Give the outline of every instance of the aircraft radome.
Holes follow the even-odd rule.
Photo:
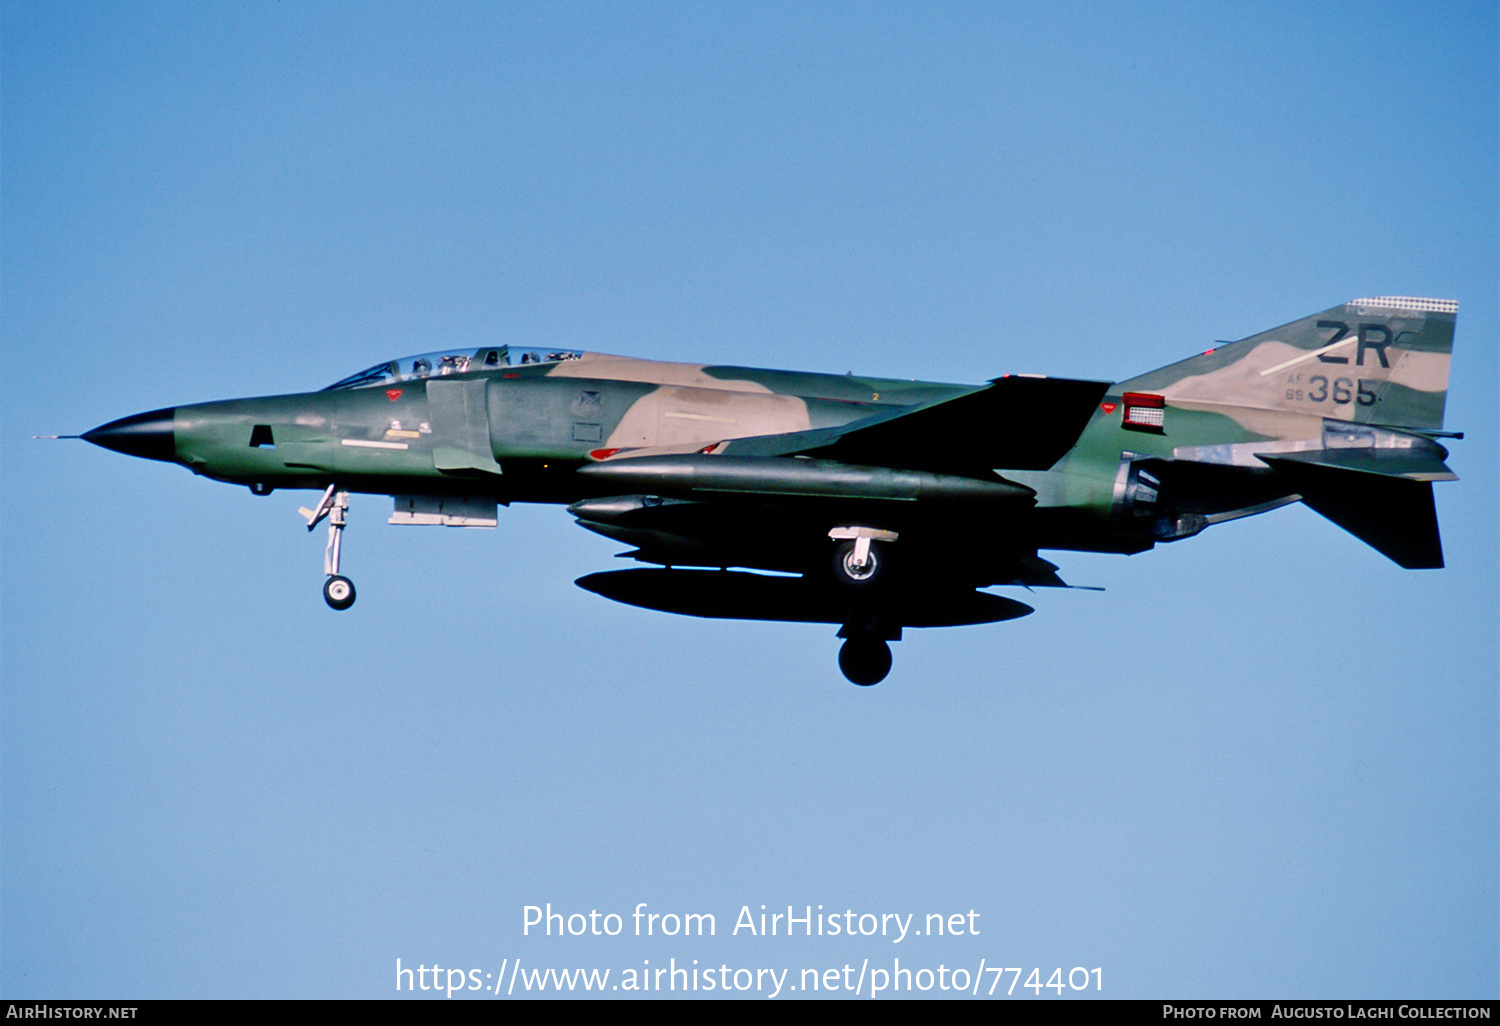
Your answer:
[[[977,386],[642,360],[583,351],[493,345],[437,352],[378,364],[319,391],[176,406],[114,420],[80,437],[121,453],[180,464],[197,474],[269,495],[275,489],[309,489],[322,496],[300,510],[309,529],[327,519],[325,601],[339,611],[354,604],[354,586],[338,570],[350,492],[393,496],[392,524],[494,528],[498,503],[563,503],[581,526],[626,544],[644,568],[592,574],[576,582],[589,591],[632,605],[699,616],[838,624],[841,669],[857,685],[883,680],[903,628],[989,623],[1027,615],[1029,605],[980,590],[991,586],[1066,587],[1041,550],[1135,553],[1299,500],[1406,568],[1443,566],[1431,481],[1455,479],[1438,438],[1462,437],[1442,430],[1457,302],[1386,295],[1357,300],[1119,383],[1008,375]]]

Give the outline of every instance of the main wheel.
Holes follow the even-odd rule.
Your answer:
[[[865,591],[873,589],[882,583],[888,574],[889,555],[886,549],[878,543],[871,542],[865,561],[861,563],[856,560],[856,543],[852,540],[843,542],[835,548],[833,563],[834,577],[843,587],[857,591]]]
[[[354,586],[348,578],[336,575],[328,577],[323,589],[325,600],[330,607],[336,610],[346,610],[354,604],[356,596]]]
[[[860,686],[871,686],[885,679],[892,667],[892,655],[889,647],[884,640],[859,639],[851,638],[840,648],[839,659],[840,669],[849,681]]]

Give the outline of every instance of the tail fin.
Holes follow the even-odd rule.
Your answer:
[[[1196,402],[1292,412],[1379,426],[1433,430],[1442,429],[1457,305],[1453,300],[1387,296],[1360,299],[1218,348],[1119,384],[1119,390],[1160,394],[1172,402]]]
[[[1299,492],[1302,502],[1406,569],[1432,569],[1444,567],[1440,535],[1430,481],[1420,481],[1288,457],[1265,456],[1261,457]]]

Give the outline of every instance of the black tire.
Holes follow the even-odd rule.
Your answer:
[[[325,600],[330,607],[336,610],[346,610],[354,604],[356,596],[353,583],[346,577],[336,575],[329,577],[325,583],[323,590]]]
[[[868,562],[862,567],[854,562],[855,542],[850,540],[841,543],[835,548],[833,560],[834,579],[843,587],[854,592],[867,592],[881,586],[889,575],[889,551],[882,545],[873,541],[869,548]]]
[[[889,646],[883,640],[859,639],[848,639],[840,649],[839,658],[840,669],[848,680],[857,685],[866,687],[878,684],[888,675],[892,665],[892,656]]]

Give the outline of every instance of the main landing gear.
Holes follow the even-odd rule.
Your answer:
[[[849,610],[848,619],[836,636],[845,639],[838,658],[840,669],[850,682],[865,687],[879,683],[888,675],[892,666],[892,655],[888,642],[901,640],[902,627],[867,609]]]
[[[323,589],[324,598],[328,605],[335,610],[346,610],[354,604],[356,595],[352,581],[339,574],[342,533],[345,527],[348,507],[348,492],[337,488],[336,483],[330,483],[315,508],[300,507],[298,512],[307,519],[308,530],[312,531],[321,520],[328,519],[329,535],[325,553],[324,566],[327,577]]]
[[[895,542],[899,537],[896,532],[864,527],[837,527],[829,531],[829,537],[839,543],[834,550],[833,575],[836,582],[846,590],[856,593],[868,593],[884,586],[889,574],[889,543]]]
[[[892,653],[886,641],[876,638],[854,636],[845,641],[839,652],[839,666],[846,678],[858,686],[871,686],[885,679],[892,667]]]
[[[892,666],[892,655],[888,642],[902,637],[900,627],[891,625],[871,608],[878,596],[889,591],[891,583],[890,550],[899,537],[894,531],[858,526],[841,526],[828,531],[835,543],[831,576],[842,592],[853,599],[844,625],[837,636],[845,639],[838,658],[840,669],[848,680],[859,686],[871,686],[885,679]]]

